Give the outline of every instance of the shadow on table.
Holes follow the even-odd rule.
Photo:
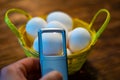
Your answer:
[[[98,73],[96,69],[87,61],[86,62],[81,69],[81,70],[72,75],[69,75],[69,80],[97,80],[97,75]]]

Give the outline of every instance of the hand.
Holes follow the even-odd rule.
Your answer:
[[[62,80],[62,76],[59,72],[55,71],[53,71],[49,73],[41,78],[40,79],[41,75],[40,66],[39,67],[40,63],[39,65],[39,59],[35,58],[27,58],[23,59],[15,63],[11,64],[7,66],[2,69],[1,68],[0,76],[0,80]]]

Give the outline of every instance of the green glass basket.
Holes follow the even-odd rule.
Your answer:
[[[67,56],[68,60],[68,70],[69,74],[72,74],[81,69],[82,65],[84,64],[86,60],[88,55],[93,48],[96,42],[100,36],[107,26],[110,20],[110,14],[108,10],[104,9],[100,9],[94,16],[90,23],[90,24],[86,22],[76,18],[74,19],[73,20],[73,29],[79,26],[81,27],[81,26],[87,29],[91,34],[92,39],[89,45],[84,49],[80,51],[79,51]],[[39,53],[34,50],[31,48],[32,44],[28,38],[26,32],[25,27],[26,27],[25,25],[27,24],[22,24],[24,25],[18,28],[20,29],[17,29],[17,28],[12,22],[9,18],[9,14],[12,13],[17,13],[15,12],[22,14],[27,17],[28,20],[32,18],[33,17],[26,12],[20,9],[9,9],[5,14],[5,22],[11,30],[16,36],[17,37],[19,42],[23,49],[26,55],[26,56],[30,57],[34,57],[39,58]],[[94,27],[93,29],[93,24],[95,21],[97,17],[100,13],[105,13],[107,14],[106,18],[104,22],[98,31],[95,31]],[[44,19],[46,18],[42,16]]]

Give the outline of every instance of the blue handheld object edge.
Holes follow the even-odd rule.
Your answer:
[[[40,62],[41,67],[42,75],[43,76],[51,71],[55,70],[61,73],[63,77],[63,80],[68,80],[68,70],[67,61],[67,57],[66,42],[66,34],[64,29],[58,28],[51,28],[47,29],[49,28],[46,28],[39,30],[38,35],[39,48]],[[59,55],[53,56],[46,56],[43,54],[43,50],[42,35],[44,33],[52,33],[50,32],[54,32],[61,33],[62,34],[63,48],[63,55],[57,56]]]

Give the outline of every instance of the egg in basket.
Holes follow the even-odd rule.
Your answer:
[[[96,42],[100,36],[107,26],[110,20],[110,14],[108,10],[104,9],[100,9],[93,17],[93,18],[90,23],[88,23],[84,21],[77,18],[70,18],[66,13],[60,12],[54,12],[48,15],[47,18],[42,16],[43,17],[33,17],[26,12],[20,9],[9,9],[5,14],[5,22],[11,30],[16,36],[25,53],[28,57],[34,57],[38,58],[39,56],[38,49],[37,51],[38,46],[36,45],[37,41],[37,39],[36,35],[31,35],[33,34],[34,34],[34,31],[32,31],[32,32],[29,30],[35,29],[37,28],[30,28],[31,25],[36,25],[37,27],[37,23],[39,26],[39,24],[46,27],[54,27],[56,26],[64,28],[66,32],[67,38],[66,36],[67,48],[68,70],[69,74],[72,74],[81,69],[82,65],[84,64],[86,60],[88,55],[93,48]],[[16,12],[22,14],[27,17],[28,21],[29,22],[25,24],[17,29],[15,25],[13,24],[9,18],[9,14],[15,13]],[[107,14],[106,18],[104,22],[98,31],[97,31],[93,28],[93,24],[95,21],[97,17],[100,13],[105,13]],[[47,23],[45,21],[46,19],[49,23]],[[27,29],[27,25],[29,28],[31,29]],[[42,21],[40,22],[36,23],[38,22],[36,21]],[[69,17],[67,18],[65,18],[65,17]],[[30,34],[30,32],[32,33],[32,34]],[[67,20],[67,19],[68,19],[68,23]],[[57,15],[58,13],[58,17]],[[65,16],[63,17],[61,16]],[[57,16],[54,16],[55,15]]]

